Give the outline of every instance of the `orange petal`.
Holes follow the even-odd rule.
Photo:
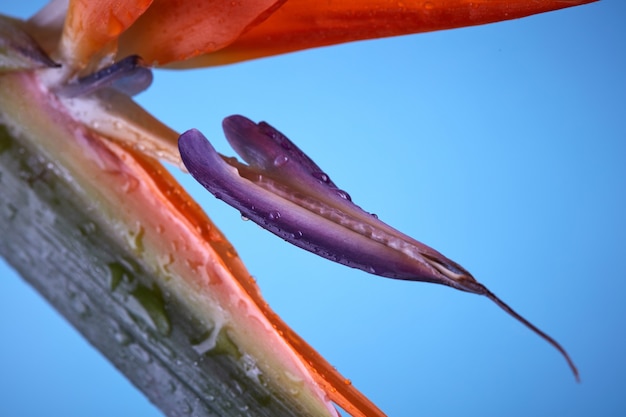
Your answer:
[[[163,65],[168,62],[183,60],[220,49],[235,41],[245,30],[263,21],[275,11],[286,0],[248,0],[244,1],[220,0],[156,0],[146,13],[123,36],[120,42],[120,56],[138,54],[148,63]]]
[[[69,6],[64,28],[60,47],[62,60],[73,68],[81,68],[87,65],[91,58],[113,42],[150,6],[153,0],[70,0]]]
[[[310,48],[366,39],[386,37],[483,24],[523,17],[534,14],[592,2],[597,0],[420,0],[416,1],[378,0],[289,0],[267,20],[250,30],[231,45],[215,53],[202,56],[184,63],[178,63],[176,67],[185,68],[226,64],[251,59]]]

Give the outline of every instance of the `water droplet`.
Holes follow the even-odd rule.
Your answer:
[[[284,371],[285,376],[291,381],[294,382],[298,383],[302,383],[303,381],[301,377],[292,373],[288,371]]]
[[[378,219],[379,218],[377,214],[373,213],[370,213],[372,217],[375,217],[373,218]]]
[[[130,193],[137,189],[139,185],[139,182],[135,177],[127,176],[123,185],[122,186],[122,191],[126,193]]]
[[[352,201],[351,197],[346,191],[342,190],[337,190],[337,194],[342,198],[349,201]]]
[[[129,346],[129,349],[133,356],[134,356],[142,361],[146,363],[148,363],[152,362],[152,358],[149,352],[148,352],[143,348],[139,345],[135,343]]]
[[[155,356],[163,358],[164,357],[172,359],[176,357],[176,353],[167,345],[161,342],[160,338],[155,336],[153,333],[148,334],[148,339],[149,343],[148,346],[153,346],[155,350]]]
[[[79,230],[82,235],[85,236],[95,233],[97,230],[97,225],[93,222],[87,222],[80,226],[79,225]]]
[[[295,232],[293,238],[295,239],[299,239],[303,237],[303,232],[298,230],[298,231]]]
[[[226,256],[229,258],[233,258],[237,256],[237,253],[234,248],[229,246],[226,250]]]
[[[280,219],[281,215],[279,211],[275,210],[269,213],[269,219],[272,220],[276,220]]]
[[[117,328],[119,329],[114,329],[114,338],[120,345],[125,346],[129,345],[131,343],[132,339],[129,334],[125,331],[121,329]]]
[[[208,352],[214,349],[217,344],[217,340],[223,325],[223,322],[217,321],[214,328],[208,331],[199,341],[195,340],[191,340],[192,347],[199,355],[203,355]]]
[[[183,413],[188,415],[192,413],[193,411],[193,409],[191,405],[185,400],[182,405],[181,410]]]
[[[131,247],[138,255],[144,252],[143,240],[145,232],[144,227],[138,224],[137,233],[129,232],[129,242]]]
[[[330,181],[330,180],[329,176],[325,173],[320,171],[317,171],[312,173],[312,176],[317,179],[324,183],[329,183]]]
[[[71,300],[71,305],[72,307],[79,316],[84,318],[89,316],[91,315],[91,311],[88,305],[79,298],[83,297],[77,297]]]
[[[251,220],[242,213],[241,215],[241,219],[244,221],[248,221]]]
[[[278,168],[284,165],[289,161],[289,157],[287,155],[281,154],[276,157],[273,162],[273,165]]]

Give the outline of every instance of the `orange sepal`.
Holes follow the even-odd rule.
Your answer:
[[[174,65],[183,68],[219,65],[311,48],[359,40],[394,36],[477,25],[512,19],[592,2],[597,0],[421,0],[417,1],[377,0],[289,0],[265,21],[247,32],[231,45],[216,52]]]
[[[70,0],[69,6],[61,40],[61,54],[64,62],[71,63],[70,67],[81,68],[88,64],[91,58],[96,55],[105,47],[110,45],[151,5],[152,0]]]
[[[228,0],[156,0],[146,13],[124,34],[120,41],[120,56],[138,54],[148,63],[162,65],[170,62],[183,60],[223,48],[233,42],[246,30],[264,20],[274,12],[286,0],[248,0],[244,2]]]

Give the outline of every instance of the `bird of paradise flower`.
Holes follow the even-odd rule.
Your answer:
[[[180,1],[112,2],[54,1],[27,23],[4,21],[9,42],[8,69],[1,79],[3,123],[16,130],[18,125],[37,141],[44,154],[69,171],[85,189],[98,196],[104,217],[113,218],[130,228],[138,221],[148,264],[159,253],[170,252],[163,242],[180,247],[171,257],[169,268],[187,287],[179,292],[197,291],[206,294],[212,306],[229,312],[223,319],[230,322],[232,327],[253,333],[259,346],[249,351],[255,356],[276,358],[277,350],[282,353],[281,365],[306,382],[309,395],[331,414],[335,413],[326,396],[353,415],[383,415],[271,311],[221,234],[153,158],[164,159],[182,167],[176,144],[178,135],[137,106],[128,95],[150,84],[149,66],[166,66],[181,68],[227,64],[254,58],[349,41],[487,23],[590,2],[586,1],[476,1],[451,0],[404,3],[381,1],[362,2],[256,1],[243,4],[219,1],[186,2]],[[420,279],[443,282],[436,274],[444,274],[451,286],[467,279],[466,270],[427,248],[430,271],[416,274]],[[23,116],[26,105],[37,103],[30,118]],[[403,268],[382,275],[405,278]],[[245,337],[233,334],[234,342],[246,347]],[[328,258],[341,249],[323,249]],[[123,213],[113,213],[111,207],[124,207]],[[480,286],[482,292],[499,302],[489,291]],[[85,175],[87,164],[98,166]],[[218,281],[221,290],[207,288]],[[133,202],[126,198],[131,187]],[[49,128],[55,133],[43,139]],[[349,256],[344,263],[355,266]],[[97,189],[108,181],[106,190]]]

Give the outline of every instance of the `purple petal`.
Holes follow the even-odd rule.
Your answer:
[[[259,186],[271,189],[273,193],[281,192],[282,197],[304,208],[343,226],[345,235],[350,231],[359,235],[366,235],[368,240],[375,240],[379,245],[374,248],[378,252],[400,252],[404,255],[394,267],[396,272],[372,265],[367,265],[362,269],[368,272],[393,278],[434,282],[452,286],[458,289],[483,294],[482,286],[476,286],[470,274],[460,266],[433,249],[415,240],[391,227],[353,203],[344,191],[340,190],[316,164],[283,134],[265,122],[257,124],[242,116],[228,116],[223,123],[225,134],[230,144],[244,160],[250,164],[250,169],[240,168],[240,174],[249,178]],[[262,172],[263,182],[255,181],[255,175],[250,170]],[[407,277],[404,271],[411,271]],[[372,254],[362,254],[367,258]],[[347,240],[341,237],[340,242]]]
[[[241,115],[233,115],[224,119],[223,128],[230,144],[241,157],[250,165],[268,171],[284,171],[286,162],[291,160],[300,166],[302,170],[307,171],[311,174],[322,171],[319,167],[303,152],[283,134],[265,122],[255,123]]]
[[[224,119],[223,126],[229,142],[249,165],[244,165],[231,158],[222,158],[198,130],[189,130],[179,137],[179,148],[183,162],[193,177],[217,198],[236,208],[246,217],[292,244],[333,261],[374,274],[390,278],[438,283],[485,296],[559,350],[567,361],[574,374],[578,378],[577,370],[567,353],[556,341],[525,319],[478,282],[462,267],[431,248],[407,236],[384,223],[351,202],[310,158],[281,133],[266,123],[256,124],[243,116],[232,116]]]
[[[246,167],[236,164],[237,168],[226,163],[199,131],[192,129],[182,134],[179,139],[179,148],[183,162],[192,176],[217,198],[238,209],[242,215],[292,244],[333,261],[369,272],[392,278],[414,280],[419,276],[428,281],[439,282],[434,278],[429,278],[438,272],[427,263],[411,262],[407,256],[401,253],[329,220],[257,185],[240,175],[240,170],[245,171]]]
[[[333,190],[336,195],[339,190],[326,174],[303,152],[283,134],[265,122],[257,124],[242,116],[234,115],[224,119],[223,128],[227,139],[233,148],[251,167],[259,169],[280,181],[289,184],[293,187],[308,192],[312,189],[320,194],[327,195],[329,190]]]
[[[67,97],[76,97],[86,95],[107,88],[111,88],[130,96],[137,94],[146,89],[151,85],[153,78],[151,70],[144,65],[142,60],[139,56],[133,55],[123,59],[94,73],[81,78],[73,82],[60,87],[57,91],[58,94]]]

